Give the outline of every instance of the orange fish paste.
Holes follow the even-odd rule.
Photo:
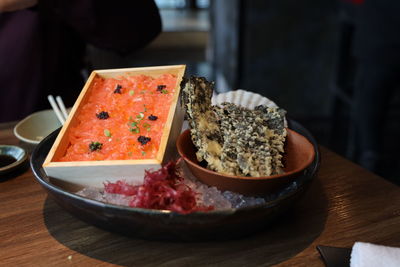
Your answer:
[[[76,126],[71,128],[68,136],[70,144],[65,153],[58,161],[88,161],[109,160],[154,159],[159,148],[164,126],[167,120],[175,89],[177,77],[171,74],[165,74],[158,77],[140,75],[115,78],[109,78],[95,77],[89,90],[90,94],[88,100],[78,112]]]

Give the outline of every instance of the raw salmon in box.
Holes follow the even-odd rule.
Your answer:
[[[142,183],[145,170],[157,169],[176,156],[175,142],[181,131],[184,113],[179,103],[180,84],[185,70],[185,65],[168,66],[150,67],[93,71],[74,105],[68,118],[58,135],[43,165],[46,174],[55,179],[77,185],[82,186],[102,187],[105,181],[125,180],[134,183]]]

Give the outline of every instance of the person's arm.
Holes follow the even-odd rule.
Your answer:
[[[38,0],[0,0],[0,13],[3,12],[9,12],[16,11],[29,8],[34,6],[37,4]]]

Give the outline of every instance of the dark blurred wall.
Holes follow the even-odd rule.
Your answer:
[[[332,0],[323,1],[315,0],[298,1],[294,0],[219,0],[211,2],[212,42],[212,52],[216,73],[217,87],[221,86],[221,90],[242,88],[263,94],[276,102],[282,107],[288,110],[290,116],[300,118],[330,116],[331,89],[334,72],[335,59],[337,55],[337,28],[336,1]]]

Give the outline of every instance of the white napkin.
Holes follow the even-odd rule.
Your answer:
[[[391,247],[361,242],[356,242],[353,246],[351,254],[350,267],[377,267],[381,266],[390,267],[400,267],[400,248]]]

